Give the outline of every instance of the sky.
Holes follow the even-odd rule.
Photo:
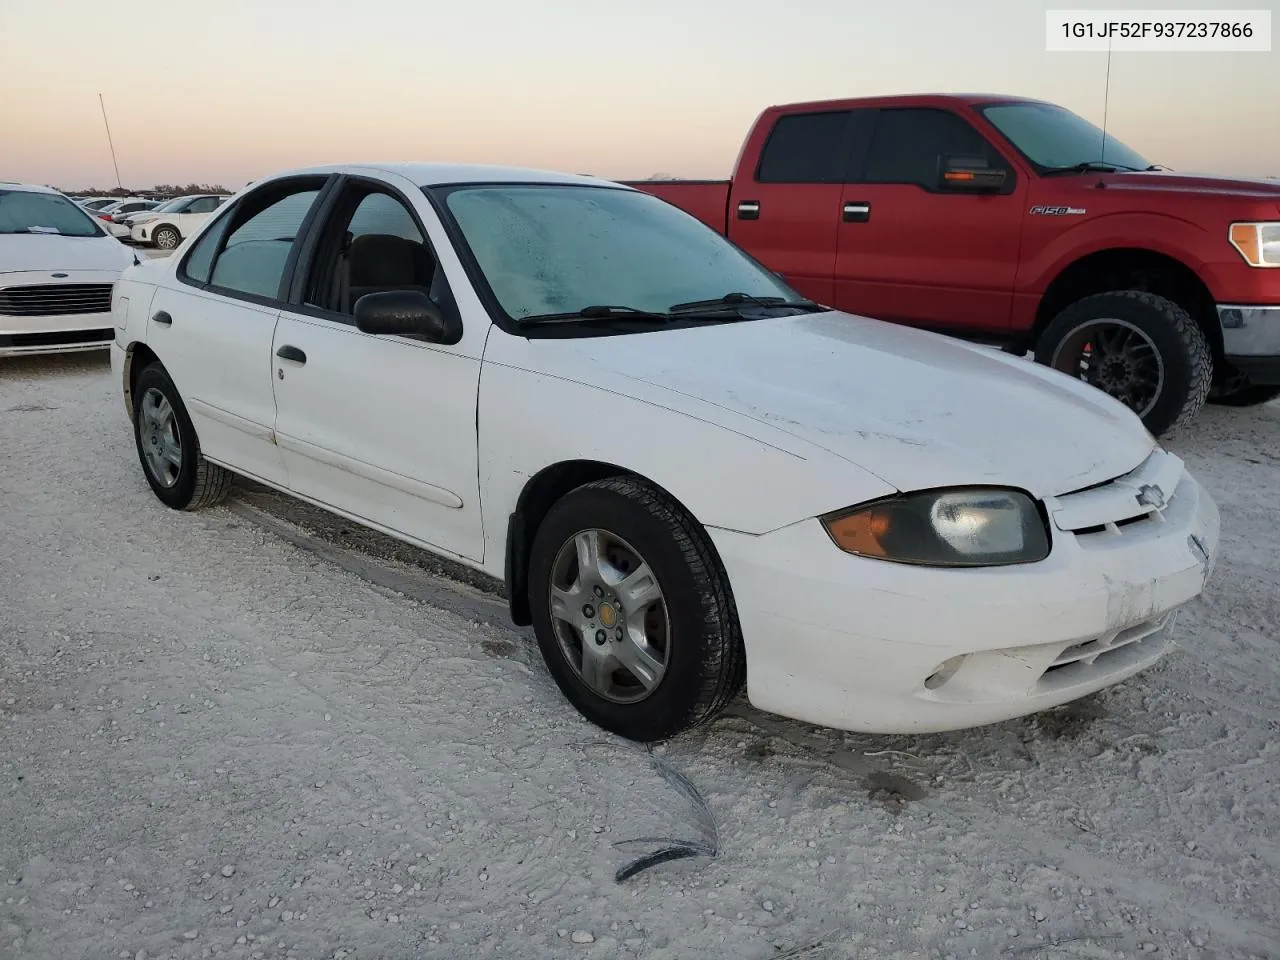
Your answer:
[[[114,185],[115,177],[97,94],[103,94],[124,186],[205,182],[234,187],[285,168],[342,161],[431,160],[517,164],[616,178],[729,176],[744,134],[764,106],[792,101],[918,92],[1010,93],[1055,101],[1102,124],[1107,54],[1045,52],[1045,8],[1107,8],[1105,1],[954,0],[490,0],[131,0],[125,4],[89,0],[0,0],[0,180],[36,181],[72,189]],[[1257,176],[1280,175],[1280,44],[1270,53],[1114,53],[1107,118],[1108,132],[1154,161],[1182,170]],[[1163,0],[1159,8],[1221,9],[1210,0]]]

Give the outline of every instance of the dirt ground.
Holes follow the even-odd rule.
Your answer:
[[[1176,652],[1135,680],[1062,710],[974,731],[921,737],[853,736],[765,716],[741,702],[716,724],[649,753],[582,722],[554,688],[526,635],[505,625],[502,604],[479,585],[455,585],[418,552],[254,489],[204,513],[175,514],[153,498],[140,473],[121,401],[102,356],[0,363],[0,958],[652,958],[656,960],[895,957],[1280,958],[1280,403],[1249,411],[1210,408],[1170,443],[1217,498],[1225,523],[1221,557],[1205,596],[1180,616]],[[672,847],[696,854],[616,880],[617,871],[647,852]]]

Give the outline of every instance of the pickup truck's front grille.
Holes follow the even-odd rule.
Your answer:
[[[13,286],[0,289],[0,315],[32,317],[103,313],[111,312],[112,283],[77,284],[72,283]]]

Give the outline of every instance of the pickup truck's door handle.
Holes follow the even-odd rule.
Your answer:
[[[276,356],[282,359],[302,364],[306,364],[306,354],[300,349],[291,345],[282,345],[276,352]]]
[[[871,212],[871,206],[869,201],[848,201],[843,204],[842,215],[843,221],[849,223],[869,221]]]
[[[159,310],[153,314],[151,319],[158,324],[168,326],[172,325],[172,317],[167,311]]]
[[[741,201],[737,206],[737,215],[739,220],[758,220],[760,212],[760,205],[759,201],[750,200],[752,201]]]

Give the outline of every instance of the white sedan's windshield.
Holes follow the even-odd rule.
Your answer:
[[[0,189],[0,234],[54,234],[79,237],[97,237],[103,234],[84,210],[61,195],[27,190],[14,190]]]
[[[445,202],[501,308],[512,318],[575,312],[591,306],[607,305],[663,314],[677,304],[719,298],[733,292],[752,297],[792,299],[796,295],[778,278],[755,263],[708,226],[659,199],[640,192],[606,187],[508,184],[454,188]]]
[[[165,213],[182,212],[194,202],[196,198],[187,196],[169,199],[158,206],[146,212],[153,213]]]

